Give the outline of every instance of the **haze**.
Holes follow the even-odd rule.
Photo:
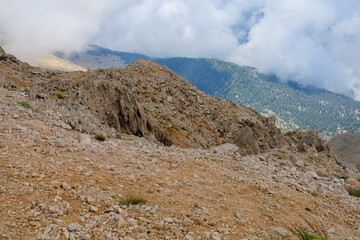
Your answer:
[[[212,57],[230,61],[243,65],[253,66],[266,73],[275,73],[284,81],[293,80],[305,85],[311,85],[349,96],[360,101],[360,2],[356,0],[337,1],[333,0],[164,0],[110,0],[106,1],[92,0],[64,0],[60,1],[50,0],[0,0],[1,5],[0,14],[0,40],[5,50],[29,62],[55,51],[62,51],[68,53],[85,49],[88,44],[95,44],[115,50],[141,53],[156,57],[173,57],[177,56],[194,57]]]

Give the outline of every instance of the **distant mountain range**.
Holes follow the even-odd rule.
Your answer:
[[[64,58],[82,67],[91,69],[115,67],[123,67],[139,59],[153,60],[158,63],[168,67],[184,78],[192,82],[196,87],[205,92],[225,99],[229,98],[235,103],[248,106],[265,115],[276,115],[278,126],[284,131],[299,129],[317,129],[323,136],[328,138],[346,132],[360,132],[360,103],[350,98],[324,90],[311,87],[303,87],[294,82],[283,83],[274,75],[261,74],[254,67],[240,66],[236,64],[215,59],[197,58],[154,58],[140,54],[116,51],[92,45],[89,50],[71,55],[67,57],[61,53],[55,53],[59,57]]]

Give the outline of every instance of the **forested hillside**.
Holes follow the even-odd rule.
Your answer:
[[[265,115],[276,115],[278,126],[284,131],[298,129],[316,129],[324,135],[330,137],[345,132],[360,132],[360,102],[355,101],[347,97],[323,90],[309,87],[303,87],[293,82],[284,83],[279,81],[276,76],[261,74],[255,68],[244,66],[240,66],[232,63],[214,59],[192,58],[151,58],[144,55],[124,52],[118,52],[96,46],[92,46],[90,50],[82,53],[74,54],[67,59],[81,66],[89,68],[110,67],[116,67],[123,66],[135,61],[139,58],[147,59],[151,59],[162,65],[167,66],[184,78],[190,81],[201,90],[208,93],[219,96],[225,99],[230,98],[233,102],[251,107]]]

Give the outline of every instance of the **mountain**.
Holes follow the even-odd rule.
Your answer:
[[[86,71],[86,69],[69,61],[51,54],[48,55],[40,60],[38,64],[39,66],[40,67],[48,69],[58,70],[67,71]]]
[[[34,67],[7,54],[0,48],[0,239],[232,239],[297,239],[300,229],[317,236],[323,236],[327,239],[357,239],[360,233],[359,224],[359,172],[355,169],[338,164],[329,149],[329,145],[320,138],[315,130],[290,132],[283,136],[276,127],[273,118],[266,118],[249,108],[205,93],[166,67],[149,60],[140,60],[123,68],[102,69],[83,71],[65,72]]]
[[[308,87],[301,86],[294,82],[282,83],[276,76],[272,75],[261,74],[254,68],[245,66],[241,66],[231,63],[215,59],[193,58],[151,58],[145,55],[114,51],[96,46],[91,46],[90,50],[84,52],[71,55],[67,59],[81,66],[93,69],[101,67],[122,67],[135,61],[139,58],[144,59],[151,59],[160,64],[168,67],[184,78],[190,81],[201,90],[210,94],[218,96],[224,99],[230,98],[234,103],[248,106],[267,116],[276,115],[277,121],[277,125],[284,131],[299,129],[317,129],[324,137],[329,138],[338,134],[345,132],[355,133],[360,131],[360,103],[350,98],[324,90]]]

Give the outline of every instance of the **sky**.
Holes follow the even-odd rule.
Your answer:
[[[360,101],[360,0],[182,0],[10,0],[0,0],[0,41],[5,50],[24,60],[30,61],[55,51],[62,51],[68,53],[85,49],[90,44],[95,44],[115,50],[141,53],[154,57],[212,57],[258,68],[262,72],[276,74],[283,81],[292,80],[304,85],[311,85],[349,96]]]

